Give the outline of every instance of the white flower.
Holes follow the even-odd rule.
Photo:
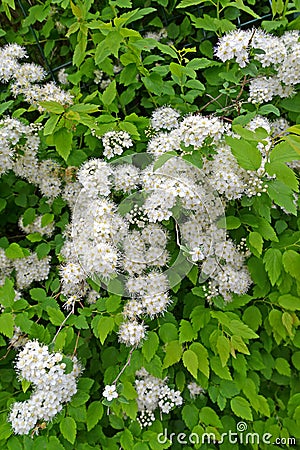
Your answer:
[[[118,398],[118,394],[116,390],[116,386],[114,385],[106,385],[104,390],[103,392],[103,396],[109,401],[113,400],[114,398]]]

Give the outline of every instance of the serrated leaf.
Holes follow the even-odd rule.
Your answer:
[[[58,128],[53,135],[53,142],[56,148],[57,153],[66,161],[68,158],[70,154],[72,146],[72,142],[73,134],[65,128],[64,127],[62,128]]]
[[[143,342],[142,352],[147,361],[147,362],[151,361],[157,350],[159,345],[159,339],[156,333],[152,331],[149,331],[147,335],[147,339]]]
[[[291,311],[295,311],[300,310],[300,298],[298,297],[296,297],[290,294],[284,294],[278,298],[278,302],[280,306]]]
[[[278,280],[281,274],[282,270],[282,254],[280,250],[278,249],[273,248],[269,248],[264,255],[263,262],[264,260],[265,267],[272,285],[273,287]]]
[[[2,313],[0,316],[0,333],[2,333],[4,335],[9,338],[13,338],[12,337],[14,333],[14,319],[12,314],[10,313]]]
[[[56,126],[60,118],[60,116],[58,115],[52,115],[47,121],[45,124],[43,131],[45,136],[51,135],[53,133]]]
[[[250,232],[248,238],[250,249],[255,256],[260,256],[262,252],[263,244],[263,239],[260,233],[256,232]]]
[[[178,340],[174,340],[167,343],[165,347],[165,351],[166,353],[163,362],[163,367],[166,368],[180,361],[182,354],[182,347]]]
[[[191,350],[186,350],[183,354],[182,360],[184,365],[187,369],[193,376],[195,378],[197,378],[198,364],[198,358],[196,354]]]
[[[297,210],[296,206],[294,202],[293,190],[280,181],[274,180],[269,183],[268,190],[269,195],[272,200],[278,205],[285,209],[289,213],[296,215]]]
[[[218,335],[217,342],[216,347],[217,347],[219,358],[220,356],[221,363],[223,367],[227,365],[226,364],[230,355],[230,343],[228,339],[224,335],[220,335],[219,337]]]
[[[87,413],[87,430],[89,431],[95,427],[95,426],[103,416],[103,411],[104,411],[102,403],[98,401],[94,401],[88,406]]]
[[[199,418],[199,413],[198,409],[195,405],[191,404],[191,405],[186,404],[182,409],[182,418],[184,421],[187,427],[191,430],[198,424]]]
[[[208,379],[209,377],[209,365],[208,352],[206,348],[200,343],[196,342],[190,345],[190,350],[191,350],[197,355],[198,359],[198,368]]]
[[[233,334],[239,335],[243,338],[248,339],[255,339],[259,337],[254,331],[241,321],[237,320],[234,319],[229,322],[228,327]]]
[[[201,408],[199,416],[201,422],[202,422],[206,425],[211,425],[222,429],[223,425],[215,411],[211,408],[206,406],[202,408]]]
[[[47,444],[47,450],[64,450],[65,448],[60,442],[57,437],[53,436],[50,436],[49,438],[49,442]]]
[[[182,319],[180,323],[179,334],[179,341],[180,343],[187,342],[191,341],[197,338],[197,332],[194,331],[192,327],[191,323],[186,320]]]
[[[61,432],[65,439],[71,443],[72,444],[74,444],[76,437],[77,426],[75,420],[71,417],[64,417],[61,421],[59,427]]]
[[[114,100],[117,94],[116,86],[116,82],[115,80],[111,82],[104,91],[102,95],[102,101],[105,106],[109,106]]]
[[[56,326],[60,326],[65,319],[65,315],[63,314],[61,310],[51,307],[47,307],[47,311],[51,323]]]
[[[4,283],[0,288],[0,304],[6,307],[12,306],[14,303],[15,296],[15,292],[13,287],[13,283],[10,279],[6,278]]]
[[[133,436],[130,430],[129,429],[125,429],[122,433],[120,437],[120,443],[122,447],[122,449],[126,450],[130,450],[133,448],[134,440]]]
[[[35,209],[33,208],[28,208],[24,213],[22,219],[23,225],[26,226],[30,224],[34,221],[36,215],[35,213]]]
[[[260,152],[256,147],[255,143],[251,143],[243,139],[234,138],[230,136],[226,136],[225,140],[227,144],[231,147],[232,152],[241,167],[247,170],[256,170],[261,166],[262,156]]]
[[[101,317],[97,325],[98,334],[100,339],[101,344],[103,345],[109,333],[113,330],[114,326],[114,321],[112,317],[108,317],[104,316],[105,317]]]
[[[252,421],[254,419],[253,418],[250,405],[248,401],[242,397],[238,396],[232,399],[230,403],[231,404],[231,408],[233,412],[236,416],[240,417],[246,420]]]
[[[19,244],[15,243],[11,243],[5,250],[5,254],[7,258],[11,259],[15,259],[24,258],[28,252],[27,249],[23,249]]]
[[[38,103],[47,111],[56,114],[60,115],[60,114],[64,113],[65,110],[62,104],[59,103],[54,101],[42,101]]]
[[[300,255],[296,252],[293,250],[286,250],[283,254],[282,260],[283,266],[286,272],[288,273],[293,277],[297,279],[300,279]]]
[[[290,377],[291,375],[291,369],[289,364],[287,360],[283,358],[276,358],[275,363],[275,369],[282,375]]]
[[[227,366],[225,366],[223,367],[221,363],[220,358],[215,356],[210,359],[210,362],[211,368],[216,375],[225,380],[232,380],[232,378],[229,370]]]
[[[249,349],[248,348],[245,343],[241,337],[241,336],[236,335],[232,335],[231,338],[231,345],[233,349],[245,354],[250,355]]]

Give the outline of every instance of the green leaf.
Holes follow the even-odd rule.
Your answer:
[[[65,439],[71,443],[72,444],[74,444],[76,437],[77,426],[75,420],[71,417],[64,417],[61,421],[59,426],[61,432]]]
[[[179,335],[179,340],[180,344],[184,342],[188,342],[193,340],[197,338],[197,332],[194,331],[192,327],[191,323],[186,320],[181,320],[180,324]]]
[[[187,369],[193,376],[193,377],[197,379],[198,363],[198,358],[196,354],[191,350],[186,350],[183,354],[182,360],[184,365]]]
[[[273,286],[274,286],[276,282],[277,282],[281,274],[282,270],[282,254],[280,250],[274,248],[270,248],[265,252],[263,260],[265,265],[265,267],[272,285]]]
[[[163,362],[163,367],[166,368],[180,361],[182,354],[182,347],[178,340],[174,340],[167,343],[165,347],[165,351],[166,353]]]
[[[257,232],[250,232],[248,238],[249,246],[251,251],[254,255],[259,257],[261,255],[263,246],[263,239],[261,235]]]
[[[192,405],[186,404],[182,409],[182,418],[184,421],[187,427],[191,430],[198,424],[199,417],[199,413],[198,409],[195,405],[191,404]]]
[[[14,304],[15,292],[13,287],[13,283],[10,279],[6,278],[4,283],[0,288],[0,303],[5,307],[9,307],[13,305]]]
[[[300,280],[300,255],[296,252],[293,250],[286,250],[283,254],[282,260],[283,266],[286,272],[290,274],[293,277],[299,280]]]
[[[205,406],[201,408],[199,416],[201,422],[202,422],[206,425],[211,425],[219,428],[223,428],[223,425],[215,411],[212,408]]]
[[[238,320],[231,320],[228,325],[228,327],[232,333],[241,336],[242,338],[249,339],[255,339],[259,337],[254,331],[245,324],[242,322]]]
[[[130,430],[129,429],[125,429],[122,433],[120,439],[120,443],[122,447],[122,449],[126,450],[130,450],[133,448],[134,440],[133,436]]]
[[[38,258],[41,259],[46,256],[50,252],[51,248],[49,244],[47,243],[42,243],[37,246],[36,251]]]
[[[54,218],[54,214],[48,213],[47,213],[43,215],[41,219],[41,227],[44,227],[53,222]]]
[[[43,131],[45,136],[51,135],[53,133],[56,126],[60,118],[60,116],[58,115],[52,115],[47,121],[45,124]]]
[[[206,348],[200,343],[199,342],[195,342],[190,345],[189,349],[193,351],[196,354],[198,358],[198,368],[208,379],[209,377],[209,365],[208,352]]]
[[[38,103],[47,111],[51,113],[57,114],[61,115],[60,114],[64,113],[65,110],[62,104],[59,103],[54,101],[42,101]]]
[[[280,110],[275,106],[271,104],[267,104],[259,107],[258,114],[263,115],[268,115],[271,113],[275,114],[276,116],[280,117]]]
[[[3,102],[1,103],[0,108],[0,115],[1,115],[9,108],[13,105],[14,101],[13,100],[9,100],[11,101]]]
[[[35,210],[34,208],[28,208],[24,213],[22,219],[23,225],[26,226],[30,224],[34,221],[36,215]]]
[[[276,358],[275,363],[275,369],[282,375],[284,375],[290,377],[291,375],[291,369],[289,364],[287,360],[283,358]]]
[[[230,405],[231,403],[231,408],[233,412],[236,416],[240,417],[246,420],[252,421],[254,419],[253,418],[250,405],[248,401],[242,397],[240,396],[236,396],[231,400]]]
[[[9,313],[2,313],[0,316],[0,332],[9,338],[13,338],[12,337],[14,333],[14,319],[13,314]]]
[[[8,248],[5,249],[5,253],[7,258],[12,259],[16,259],[23,258],[28,255],[28,253],[27,249],[23,249],[20,245],[16,243],[11,243]]]
[[[241,336],[236,335],[232,335],[231,338],[231,345],[233,349],[245,354],[250,355],[248,348],[245,343],[241,337]]]
[[[279,305],[288,310],[293,311],[300,310],[300,298],[298,297],[296,297],[290,294],[284,294],[278,298],[278,301]]]
[[[226,142],[231,148],[233,154],[241,167],[247,170],[257,170],[261,166],[262,156],[260,152],[256,147],[255,143],[251,143],[243,139],[234,138],[230,136],[225,137]]]
[[[271,163],[267,163],[265,166],[267,173],[272,176],[276,174],[276,179],[292,189],[297,192],[298,190],[298,180],[294,171],[284,163],[282,162],[275,162]]]
[[[53,436],[50,436],[49,439],[49,441],[47,445],[47,450],[64,450],[65,448],[60,442],[57,437]]]
[[[296,215],[297,211],[296,204],[295,206],[293,192],[290,188],[280,181],[274,180],[269,183],[268,190],[269,195],[272,200],[278,205],[282,207],[289,213]]]
[[[239,218],[234,216],[227,216],[226,219],[226,227],[228,230],[235,229],[239,228],[241,224],[241,222]]]
[[[159,329],[159,335],[163,342],[166,343],[178,339],[178,331],[176,327],[173,323],[164,323]]]
[[[65,317],[61,310],[51,307],[47,307],[47,311],[51,323],[56,326],[60,326],[65,319]]]
[[[270,163],[281,163],[290,162],[299,159],[299,154],[286,142],[280,142],[279,144],[275,145],[271,152],[269,157],[270,159]]]
[[[157,351],[159,344],[159,339],[156,333],[152,331],[151,331],[147,333],[147,338],[143,344],[142,351],[143,354],[147,361],[148,362],[151,360]]]
[[[114,100],[117,94],[116,85],[116,81],[114,80],[109,84],[105,90],[102,95],[102,101],[105,106],[109,106]]]
[[[113,330],[114,326],[114,321],[112,317],[103,316],[100,319],[97,326],[98,333],[100,340],[101,344],[103,345],[109,333]]]
[[[0,212],[4,210],[7,204],[7,201],[6,200],[1,198],[0,201]]]
[[[228,339],[223,334],[219,336],[218,336],[217,340],[217,344],[216,344],[218,352],[219,358],[220,356],[221,363],[223,367],[227,365],[226,364],[229,358],[230,354],[230,343]]]
[[[216,356],[215,356],[210,359],[210,363],[212,371],[221,378],[227,380],[232,380],[232,378],[229,370],[227,366],[225,366],[223,367],[221,363],[220,358]]]
[[[182,0],[177,6],[176,8],[185,8],[191,6],[198,5],[202,3],[204,3],[208,0]]]
[[[103,416],[103,411],[104,411],[102,403],[98,401],[94,401],[88,406],[87,413],[87,430],[89,431],[95,427],[95,426]]]
[[[70,154],[72,146],[72,142],[73,134],[64,127],[59,129],[53,134],[53,141],[56,148],[57,153],[66,161],[68,158]]]
[[[257,330],[262,323],[262,315],[259,309],[255,305],[251,305],[245,309],[243,316],[243,321],[250,327],[255,331]]]
[[[22,390],[25,394],[26,392],[31,385],[31,382],[25,379],[22,379],[21,383],[22,387]]]

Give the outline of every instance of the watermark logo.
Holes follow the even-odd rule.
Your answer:
[[[165,444],[168,442],[181,444],[181,445],[220,444],[227,442],[231,444],[241,444],[245,445],[252,444],[261,445],[259,444],[276,445],[297,446],[296,437],[280,438],[273,438],[272,433],[264,433],[261,435],[258,433],[248,431],[248,426],[246,422],[241,421],[237,423],[235,431],[230,430],[217,436],[215,433],[203,433],[202,435],[193,432],[188,434],[186,433],[172,433],[168,434],[168,431],[165,427],[164,432],[158,434],[157,439],[158,443]]]

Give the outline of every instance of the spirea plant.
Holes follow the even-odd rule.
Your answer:
[[[0,447],[15,450],[161,449],[170,448],[237,449],[297,445],[299,434],[300,305],[299,202],[300,105],[299,68],[300,40],[298,2],[268,2],[156,1],[90,1],[48,0],[42,4],[5,1],[0,6],[3,16],[0,55],[0,112],[0,366]]]

